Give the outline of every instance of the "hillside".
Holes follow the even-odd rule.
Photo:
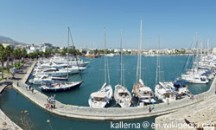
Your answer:
[[[20,44],[24,44],[22,43],[17,41],[11,38],[4,36],[0,36],[0,43],[9,43],[15,45]]]

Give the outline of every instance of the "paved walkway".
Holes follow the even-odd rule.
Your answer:
[[[182,130],[186,130],[184,129],[191,130],[197,130],[197,128],[203,128],[207,130],[216,130],[216,109],[215,98],[216,100],[215,89],[216,83],[215,78],[214,80],[211,87],[208,92],[207,92],[202,95],[205,95],[205,100],[202,102],[189,106],[179,110],[179,111],[166,115],[160,116],[155,119],[155,124],[160,127],[155,129],[157,130],[176,130],[174,129]]]
[[[0,110],[0,129],[3,130],[23,130],[21,128],[12,121],[3,113],[1,109]]]
[[[8,86],[0,82],[0,93],[4,92],[2,91]]]
[[[164,103],[156,104],[153,106],[151,106],[154,109],[150,112],[149,113],[149,108],[150,106],[138,107],[122,108],[93,108],[81,106],[79,106],[64,104],[58,101],[56,101],[56,108],[54,109],[47,109],[46,106],[48,97],[44,94],[39,91],[35,90],[34,91],[33,93],[25,88],[26,84],[25,84],[35,65],[35,63],[34,63],[27,69],[27,73],[23,76],[22,77],[21,75],[22,79],[17,85],[17,81],[13,81],[13,87],[22,94],[36,104],[42,108],[50,112],[61,116],[68,117],[85,119],[102,120],[114,120],[131,119],[155,116],[171,113],[177,111],[182,108],[196,104],[204,101],[209,95],[214,93],[211,91],[215,91],[215,89],[214,85],[216,81],[216,79],[214,79],[213,84],[208,92],[205,92],[201,94],[194,96],[194,99],[187,98],[181,99],[183,100],[178,100],[169,104]]]

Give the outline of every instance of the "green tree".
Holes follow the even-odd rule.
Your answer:
[[[60,54],[63,56],[65,56],[67,53],[67,48],[64,47],[61,52]]]
[[[0,45],[0,60],[2,68],[2,80],[4,77],[4,62],[6,61],[7,57],[6,55],[4,46],[1,44]]]
[[[21,50],[21,58],[23,58],[27,57],[27,52],[25,48],[24,48],[22,49]]]
[[[52,54],[52,49],[46,49],[46,52],[45,50],[44,55],[46,58],[51,56]]]
[[[15,50],[14,48],[13,54],[15,59],[19,61],[20,62],[22,55],[22,50],[20,48],[16,48]]]
[[[21,59],[27,57],[27,53],[26,49],[22,48],[24,49],[19,48],[15,48],[17,49],[14,49],[13,53],[13,57],[17,60],[18,60],[18,63],[16,63],[17,67],[20,67],[21,63]]]
[[[13,66],[13,48],[11,46],[7,46],[5,49],[5,54],[7,57],[6,66],[8,73],[9,71],[9,67],[10,69],[9,62],[10,60]]]

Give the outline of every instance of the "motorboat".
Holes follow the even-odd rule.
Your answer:
[[[40,87],[42,91],[47,92],[54,92],[67,91],[80,86],[81,85],[83,81],[75,81],[73,82],[69,82],[59,83],[47,84],[43,85]]]

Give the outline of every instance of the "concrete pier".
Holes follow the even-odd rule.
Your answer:
[[[6,86],[7,85],[0,85],[0,93],[2,93]]]
[[[5,84],[5,80],[4,80],[0,82],[0,95],[2,93],[4,89],[9,85]]]
[[[11,119],[7,117],[1,109],[0,110],[0,130],[22,130],[22,128],[21,128],[16,124],[12,121],[11,120]]]
[[[19,86],[17,86],[17,82],[14,82],[13,85],[14,89],[15,89],[26,97],[33,102],[45,110],[46,110],[57,115],[67,117],[84,119],[99,120],[116,120],[133,119],[146,117],[163,115],[175,112],[183,108],[205,101],[205,100],[209,94],[213,94],[212,91],[216,88],[213,88],[213,84],[210,89],[210,90],[204,93],[194,96],[194,98],[193,99],[187,98],[170,103],[169,104],[163,103],[152,105],[153,109],[150,113],[149,110],[149,106],[138,107],[122,108],[93,108],[81,106],[79,106],[64,104],[58,101],[56,101],[56,108],[54,109],[47,109],[46,106],[48,97],[44,94],[39,91],[35,90],[34,89],[34,93],[33,93],[25,88],[26,84],[25,84],[35,65],[35,63],[28,68],[27,72],[19,83]],[[215,78],[213,82],[214,84],[215,82]]]
[[[184,129],[191,130],[203,129],[206,130],[215,130],[216,128],[216,106],[215,101],[216,97],[215,93],[216,79],[215,77],[214,80],[209,90],[209,91],[206,92],[202,94],[205,98],[205,100],[199,103],[186,107],[175,112],[167,115],[160,116],[155,119],[155,124],[159,127],[156,127],[156,130],[177,130],[175,129],[182,130],[186,130]]]

